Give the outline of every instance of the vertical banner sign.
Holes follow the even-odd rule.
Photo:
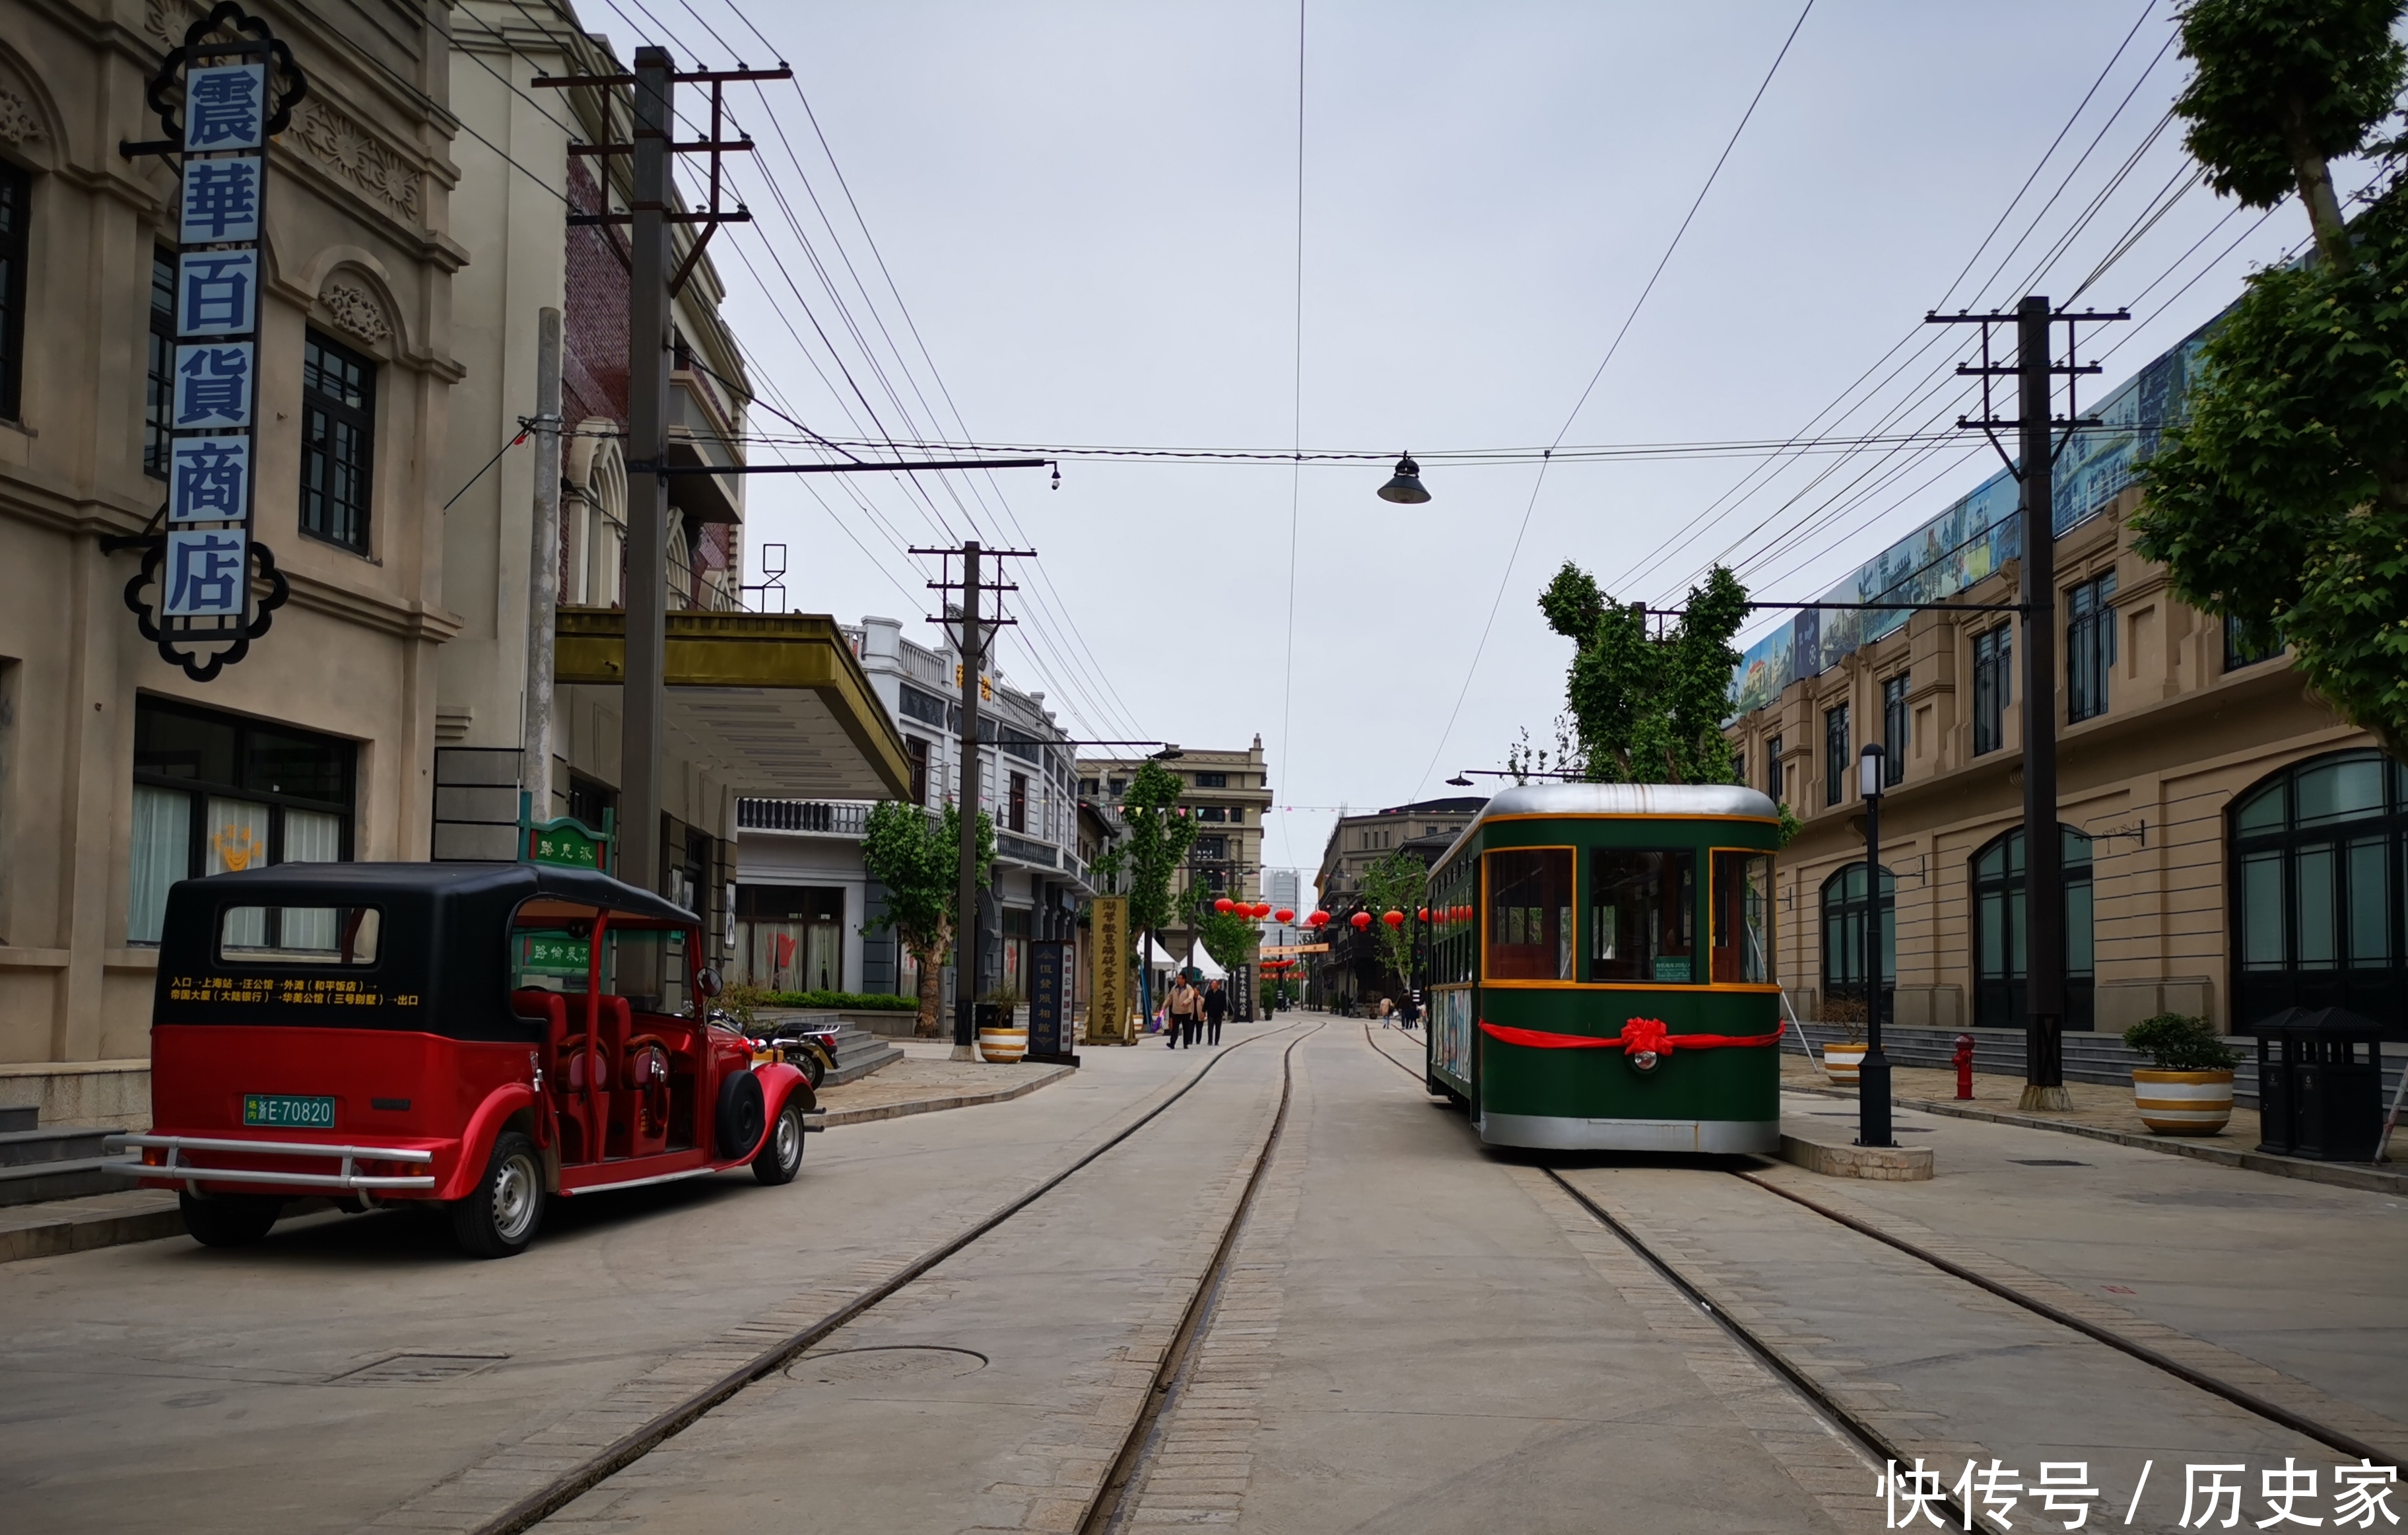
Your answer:
[[[142,570],[126,587],[125,599],[164,657],[202,681],[242,657],[287,595],[286,581],[254,535],[267,146],[307,88],[287,50],[260,23],[228,2],[194,25],[150,82],[149,94],[168,137],[122,150],[166,154],[179,165],[175,348],[167,424],[171,431],[164,532],[111,545],[147,549]]]
[[[1025,1058],[1033,1061],[1076,1065],[1073,1030],[1068,994],[1070,979],[1069,945],[1062,940],[1038,940],[1028,944],[1028,975],[1030,1016],[1029,1040]]]
[[[1129,992],[1128,902],[1125,897],[1096,897],[1091,907],[1091,963],[1087,1031],[1089,1043],[1134,1043]]]
[[[1234,965],[1229,970],[1230,985],[1234,994],[1231,999],[1231,1015],[1239,1022],[1254,1022],[1254,1009],[1255,965],[1252,960]]]

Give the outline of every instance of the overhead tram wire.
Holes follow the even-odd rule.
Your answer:
[[[1712,189],[1811,13],[1816,0],[1807,0],[1784,42],[1698,194],[1600,362],[1555,435],[1557,445],[1568,434],[1621,345]],[[1546,475],[1547,463],[1542,458],[1479,640],[1466,669],[1466,676],[1429,760],[1413,789],[1417,796],[1442,754],[1484,652]]]
[[[1969,257],[1965,266],[1953,280],[1936,307],[1944,307],[1961,286],[2026,196],[2112,74],[2134,37],[2155,9],[2155,0],[2149,0],[2088,90],[2037,162],[2024,183],[2002,211],[1999,219]],[[1625,578],[1625,583],[1644,574],[1697,536],[1702,527],[1755,495],[1756,490],[1742,490],[1754,481],[1759,490],[1781,466],[1777,465],[1762,466],[1691,519],[1669,539],[1659,546],[1637,570]],[[1914,341],[1918,331],[1928,337],[1914,351],[1906,364],[1892,372],[1876,390],[1884,387],[1914,361],[1928,353],[1940,344],[1940,337],[1919,323],[1887,351],[1881,359],[1847,387],[1808,423],[1809,427],[1840,407],[1863,385],[1865,378],[1877,369],[1902,347]],[[2132,91],[2128,91],[2090,145],[2060,179],[2057,191],[2052,194],[2049,201],[2000,259],[2000,270],[2030,237],[2047,206],[2051,206],[2079,171],[2103,135],[2120,116],[2131,98]],[[1837,419],[1843,421],[1870,403],[1871,396],[1867,395]],[[2144,80],[2165,52],[2163,47],[2141,78]],[[1996,280],[1995,270],[1984,286]],[[1671,590],[1686,584],[1685,581],[1676,584]],[[1735,493],[1738,501],[1731,500]]]
[[[1284,629],[1282,653],[1283,680],[1280,751],[1282,761],[1293,764],[1292,710],[1296,618],[1297,567],[1299,547],[1301,458],[1302,315],[1305,252],[1306,95],[1306,0],[1297,0],[1297,142],[1293,299],[1292,450]],[[1282,846],[1292,864],[1296,854],[1286,822],[1282,822]]]
[[[807,483],[805,489],[838,526],[847,537],[882,576],[910,600],[916,602],[919,598],[917,594],[913,594],[899,581],[893,574],[868,549],[853,532],[850,525],[828,506],[817,488]],[[474,61],[502,82],[512,93],[535,107],[537,110],[550,122],[572,137],[578,136],[580,130],[573,124],[565,122],[553,116],[546,105],[527,96],[525,92],[518,87],[515,83],[493,69],[481,57],[477,57],[473,50],[469,50]],[[896,549],[907,560],[910,558],[907,542],[898,536],[894,529],[880,517],[871,504],[860,496],[858,488],[849,480],[846,483],[846,490],[853,494],[863,511],[878,524]],[[476,22],[480,30],[502,43],[506,49],[514,55],[523,59],[525,55],[507,36],[481,22]],[[541,22],[528,13],[523,6],[516,4],[514,0],[514,8],[518,9],[523,16],[526,16],[538,34],[549,41],[558,44],[560,39],[543,26]],[[783,416],[799,429],[810,435],[810,428],[787,411],[780,410],[775,412]],[[521,170],[553,193],[555,196],[561,196],[564,203],[569,201],[555,189],[552,188],[523,166],[518,166]],[[623,21],[628,22],[630,25],[634,25],[632,19],[627,17],[624,9],[613,4],[611,8],[618,13]],[[1065,698],[1066,706],[1070,707],[1074,713],[1078,712],[1075,700]],[[655,26],[663,25],[659,19],[647,10],[645,14],[652,21]],[[1039,630],[1040,638],[1044,638],[1049,649],[1054,647],[1050,637],[1044,636]],[[721,382],[731,388],[736,387],[729,381],[722,378]],[[640,28],[637,28],[638,35],[650,37]],[[693,127],[696,126],[688,120],[688,126]],[[709,24],[706,20],[703,23],[708,30]],[[725,46],[724,39],[721,38],[722,47]],[[809,353],[809,349],[804,347],[807,358]],[[538,61],[527,60],[532,65]],[[712,375],[715,379],[721,377],[714,372]],[[697,14],[696,21],[704,21]],[[854,457],[847,452],[846,457]],[[757,281],[759,277],[756,271],[755,276]],[[1089,707],[1094,708],[1092,699]],[[516,166],[516,161],[510,162]],[[714,30],[713,36],[718,36]],[[510,159],[506,154],[504,159]],[[710,371],[706,366],[705,371]],[[481,136],[479,136],[481,142]],[[838,359],[840,366],[842,362]],[[734,50],[730,50],[731,55]]]
[[[966,423],[909,308],[877,242],[874,233],[870,230],[822,127],[798,78],[787,81],[795,91],[817,140],[866,243],[907,330],[910,335],[939,395],[952,413],[956,425],[967,434]],[[1117,728],[1137,729],[1135,723],[1102,666],[1058,591],[1048,569],[1040,564],[1034,567],[1037,581],[1050,596],[1054,605],[1060,610],[1062,623],[1085,656],[1089,676],[1122,711],[1125,724]],[[829,228],[831,238],[837,240],[841,253],[842,243],[810,184],[810,179],[784,131],[782,121],[768,105],[766,91],[759,82],[754,82],[755,93],[760,95],[790,160],[822,214],[823,223]],[[1024,544],[1034,545],[1018,519],[1000,482],[990,472],[983,477],[997,504]],[[775,48],[740,8],[730,3],[726,8],[766,47],[776,52]],[[875,302],[853,267],[849,255],[846,259],[849,271],[854,276],[856,286],[876,313]],[[897,348],[898,362],[903,362],[907,377],[910,376],[908,361],[901,358]],[[891,347],[894,340],[880,320],[881,334],[886,334]],[[922,395],[923,405],[926,406],[925,395]],[[1032,608],[1036,594],[1032,589]],[[919,392],[915,380],[914,392]]]

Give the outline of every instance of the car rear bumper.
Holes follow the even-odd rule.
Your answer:
[[[109,1169],[138,1180],[198,1188],[200,1184],[235,1184],[309,1191],[344,1191],[394,1194],[432,1194],[437,1181],[431,1169],[435,1153],[419,1148],[149,1134],[121,1134],[107,1139],[107,1149],[165,1154],[162,1162],[125,1162]],[[272,1165],[275,1158],[307,1158],[337,1161],[337,1172],[296,1171]],[[363,1161],[429,1167],[423,1174],[365,1173],[358,1169]],[[211,1157],[212,1165],[196,1165],[183,1159],[191,1153]],[[269,1162],[266,1166],[242,1165],[252,1158]],[[236,1159],[232,1165],[216,1165],[223,1159]]]

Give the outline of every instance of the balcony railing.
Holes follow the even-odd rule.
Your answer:
[[[738,823],[739,829],[758,829],[857,838],[864,836],[868,807],[866,803],[740,798],[738,803]]]
[[[1025,863],[1049,868],[1058,867],[1058,853],[1054,847],[1006,832],[997,832],[996,837],[997,850],[1000,854]]]

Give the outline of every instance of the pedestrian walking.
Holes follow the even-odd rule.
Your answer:
[[[1382,1029],[1392,1027],[1392,1021],[1395,1011],[1394,1003],[1383,996],[1379,1002],[1377,1014]]]
[[[1183,971],[1178,977],[1170,992],[1168,1006],[1169,1014],[1166,1029],[1168,1048],[1178,1049],[1183,1040],[1191,1049],[1196,1041],[1201,997]]]
[[[1220,980],[1211,982],[1202,1000],[1209,1036],[1208,1043],[1216,1048],[1221,1041],[1221,1029],[1228,1009],[1229,998],[1224,991]]]

